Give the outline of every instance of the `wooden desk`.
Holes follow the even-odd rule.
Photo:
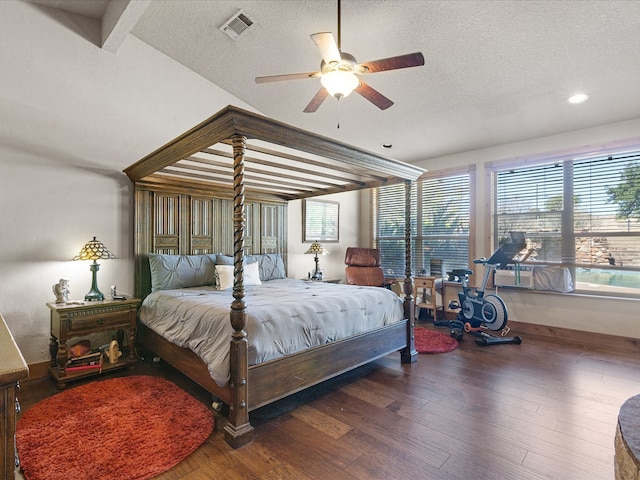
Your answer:
[[[0,478],[12,480],[15,478],[15,469],[17,465],[17,459],[15,445],[16,414],[19,409],[17,397],[18,381],[28,378],[29,372],[28,367],[9,330],[4,320],[0,314],[0,411],[2,416],[0,420]]]

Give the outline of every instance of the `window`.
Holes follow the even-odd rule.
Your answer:
[[[470,201],[473,169],[464,171],[444,172],[437,176],[431,174],[423,177],[411,186],[411,227],[412,271],[414,275],[431,273],[431,264],[436,265],[438,261],[442,261],[442,274],[454,268],[468,268],[470,254],[469,243],[471,216]],[[402,184],[376,188],[373,192],[372,222],[373,226],[374,244],[380,251],[381,263],[387,277],[401,277],[405,275],[405,186]]]
[[[606,155],[542,161],[534,165],[508,165],[493,167],[493,237],[496,248],[509,231],[524,231],[533,253],[530,258],[537,261],[561,264],[569,267],[577,290],[640,293],[640,189],[640,151]]]
[[[389,186],[381,187],[372,190],[373,197],[372,220],[374,236],[374,246],[380,251],[380,262],[386,277],[403,277],[405,273],[405,184],[397,184]],[[412,253],[416,250],[413,239],[416,229],[416,189],[414,184],[411,188],[411,220],[412,242]]]

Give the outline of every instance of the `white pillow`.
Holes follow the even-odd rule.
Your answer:
[[[234,273],[234,265],[216,265],[217,288],[221,290],[225,290],[233,287]],[[243,286],[256,285],[262,285],[259,276],[259,271],[258,262],[246,265],[244,265],[243,280]]]
[[[244,286],[253,285],[261,285],[261,281],[259,273],[259,262],[247,264],[244,265],[243,279]]]

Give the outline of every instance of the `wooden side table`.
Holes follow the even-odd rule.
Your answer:
[[[135,349],[136,315],[140,300],[133,298],[125,300],[115,300],[89,301],[63,304],[47,303],[51,313],[51,341],[50,345],[51,361],[49,370],[59,388],[64,388],[67,382],[130,366],[136,362]],[[117,363],[112,364],[105,360],[101,370],[95,369],[83,370],[70,372],[66,371],[68,356],[67,342],[73,338],[100,332],[122,330],[126,332],[128,343],[128,352],[121,357]]]

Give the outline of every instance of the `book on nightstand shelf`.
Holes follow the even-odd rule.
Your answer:
[[[92,370],[101,370],[103,365],[104,357],[103,353],[100,349],[93,351],[86,354],[69,358],[67,362],[66,371],[73,372],[71,371]]]
[[[97,370],[101,372],[103,366],[103,362],[101,361],[100,363],[96,364],[81,365],[75,366],[68,366],[65,370],[68,372],[82,371],[91,370]]]
[[[92,351],[83,355],[76,356],[72,356],[68,358],[67,363],[68,365],[73,364],[85,364],[94,363],[100,360],[102,356],[102,351],[99,349]]]

